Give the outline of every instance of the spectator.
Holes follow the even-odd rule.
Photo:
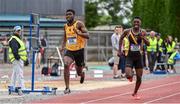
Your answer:
[[[157,35],[158,46],[157,47],[157,63],[162,63],[166,60],[163,60],[162,56],[163,58],[163,54],[164,50],[163,52],[164,47],[164,43],[162,37],[161,39],[161,35],[159,32]],[[159,70],[165,70],[165,66],[163,65],[156,65],[158,66],[154,69]],[[160,68],[160,66],[161,66],[161,67]]]
[[[157,43],[158,45],[157,38],[155,36],[155,32],[153,31],[150,32],[150,37],[148,39],[150,44],[151,45],[147,46],[147,52],[149,65],[150,73],[152,73],[154,69],[156,59],[157,55]]]
[[[113,72],[113,78],[116,79],[121,77],[118,75],[118,71],[119,67],[118,69],[119,61],[119,57],[117,56],[119,48],[119,40],[123,30],[122,26],[118,25],[120,26],[116,26],[114,30],[114,32],[111,37],[112,49],[113,47],[112,51],[114,59]]]
[[[22,95],[22,90],[20,89],[25,89],[24,80],[23,71],[24,61],[28,60],[27,59],[27,54],[26,50],[25,45],[21,38],[21,32],[22,30],[20,26],[15,26],[13,30],[13,34],[9,40],[9,58],[11,63],[12,61],[13,67],[13,72],[11,78],[11,83],[10,87],[11,85],[14,89],[15,87],[17,88],[19,92],[18,94]],[[16,81],[18,81],[18,85],[16,86]]]
[[[43,37],[40,37],[39,51],[36,53],[36,69],[39,69],[41,64],[41,60],[42,61],[44,65],[45,63],[45,49],[47,45],[47,41],[46,41],[45,37],[41,36]]]
[[[167,53],[169,57],[168,57],[169,59],[171,55],[176,51],[175,48],[176,44],[173,40],[172,36],[168,36],[167,40],[165,44],[165,45],[167,52]],[[174,66],[175,62],[174,62],[170,64],[168,62],[167,69],[168,67],[168,72],[171,73],[175,73],[176,72]],[[170,67],[171,65],[171,69]]]

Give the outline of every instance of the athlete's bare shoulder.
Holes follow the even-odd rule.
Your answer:
[[[84,27],[84,23],[82,21],[78,20],[77,21],[77,28],[79,28]]]
[[[88,32],[87,29],[82,21],[78,20],[77,21],[77,30],[78,28],[81,32],[86,33]]]
[[[122,35],[124,35],[124,37],[129,34],[129,33],[131,29],[129,28],[130,29],[126,29],[124,30]]]
[[[78,20],[76,20],[78,24],[84,24],[82,21]]]
[[[130,32],[131,28],[127,29],[126,30],[125,28],[124,33],[127,34]]]
[[[123,34],[122,32],[121,39],[122,39],[128,35],[130,30],[128,29],[124,29]]]

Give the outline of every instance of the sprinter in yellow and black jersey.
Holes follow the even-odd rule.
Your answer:
[[[64,37],[62,46],[63,47],[59,50],[62,51],[65,49],[64,62],[65,65],[64,70],[64,78],[66,89],[65,87],[64,93],[66,94],[70,93],[69,83],[70,71],[70,66],[74,61],[76,65],[76,69],[78,76],[82,77],[80,79],[80,83],[82,83],[84,82],[85,74],[82,70],[85,65],[84,58],[84,48],[86,44],[86,40],[89,39],[89,35],[87,30],[85,26],[82,21],[76,20],[74,19],[75,15],[75,11],[71,9],[68,9],[66,12],[66,18],[67,22],[64,27]]]

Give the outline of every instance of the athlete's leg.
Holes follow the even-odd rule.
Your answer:
[[[84,55],[84,49],[80,49],[82,50],[79,50],[75,53],[74,58],[76,66],[76,70],[79,77],[80,76],[81,77],[80,82],[81,83],[85,82],[84,81],[85,73],[83,71],[84,66],[85,68]]]
[[[140,54],[136,56],[140,57],[135,60],[134,61],[134,65],[136,73],[136,83],[134,91],[132,95],[136,98],[134,99],[140,99],[140,98],[137,94],[138,91],[140,87],[142,81],[143,67],[142,59],[141,56],[142,58],[141,54]]]
[[[133,69],[132,71],[133,65],[133,60],[132,56],[127,56],[126,61],[126,65],[125,69],[126,77],[130,82],[132,82],[133,74]]]
[[[134,70],[130,67],[126,67],[125,69],[126,77],[131,83],[133,79],[133,71],[131,70]]]
[[[72,62],[73,64],[73,59],[72,58],[68,56],[64,56],[64,78],[66,89],[69,89],[69,78],[70,76],[69,67],[71,64]]]
[[[84,57],[84,56],[83,52],[79,51],[78,53],[77,51],[75,58],[74,57],[75,63],[75,65],[78,76],[81,76],[82,74],[83,67],[85,66]]]
[[[137,92],[141,84],[142,80],[143,69],[141,68],[136,69],[138,68],[135,69],[136,73],[136,83],[133,95],[135,95]]]
[[[76,64],[76,69],[78,77],[79,76],[81,76],[83,68],[83,66],[77,66]]]
[[[76,69],[78,76],[82,77],[80,79],[80,80],[81,85],[84,81],[85,76],[85,72],[83,72],[83,70],[84,66],[76,66]]]

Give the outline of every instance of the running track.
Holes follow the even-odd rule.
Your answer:
[[[171,77],[154,80],[144,81],[139,91],[139,95],[141,95],[141,99],[139,100],[134,100],[131,95],[134,88],[134,83],[128,85],[117,87],[109,88],[98,90],[89,91],[80,93],[75,93],[67,95],[61,96],[57,96],[53,98],[45,100],[35,101],[31,103],[84,103],[82,104],[91,103],[147,103],[180,103],[180,76],[171,76]]]

